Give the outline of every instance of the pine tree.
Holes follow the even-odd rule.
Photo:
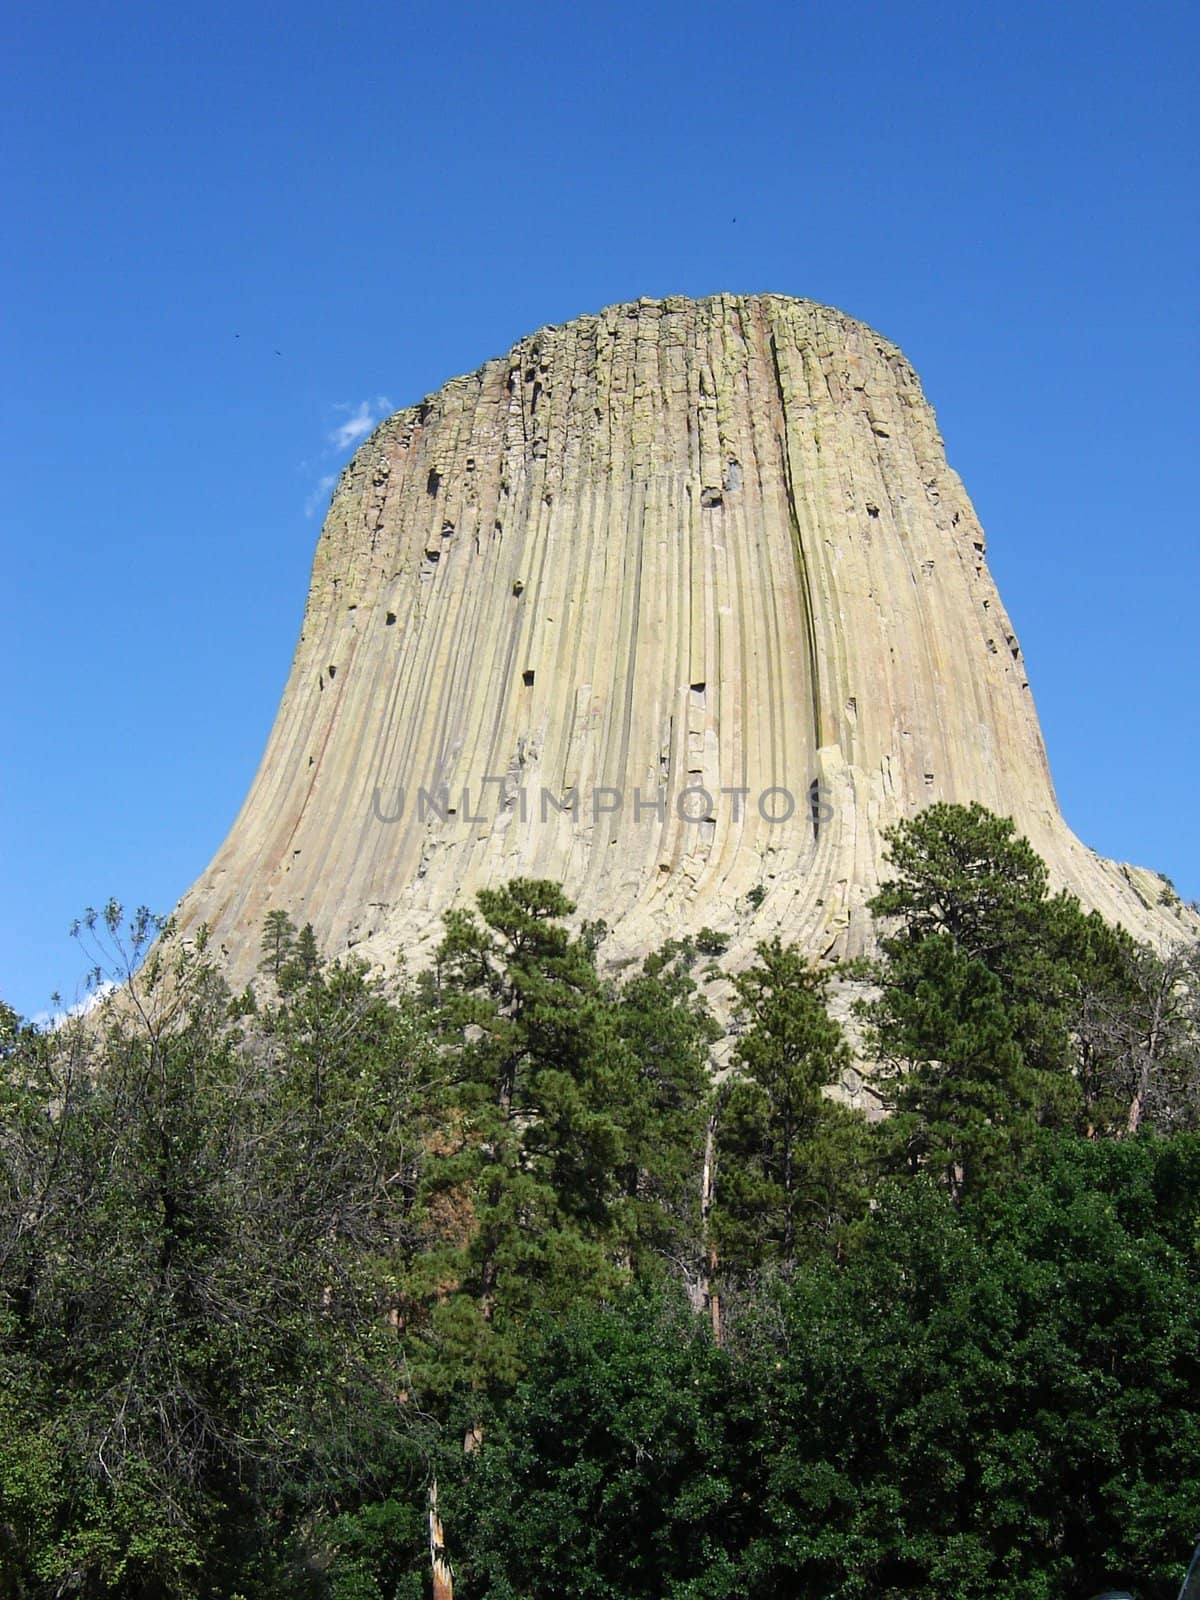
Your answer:
[[[307,922],[297,935],[293,947],[278,976],[279,987],[282,991],[289,992],[310,983],[320,970],[322,963],[312,924]]]
[[[897,1118],[881,1135],[889,1162],[905,1170],[929,1164],[958,1196],[977,1183],[1013,1170],[1038,1123],[1071,1124],[1082,1108],[1079,1043],[1082,997],[1088,982],[1120,963],[1123,937],[1067,894],[1049,895],[1047,868],[1009,819],[994,816],[981,806],[938,804],[887,831],[888,857],[894,871],[869,905],[883,921],[882,958],[872,972],[879,994],[863,1008],[873,1030],[873,1047],[884,1063],[881,1077]]]
[[[269,975],[278,982],[296,947],[296,927],[286,912],[280,909],[273,909],[265,915],[260,945],[262,958],[259,964],[259,971]]]
[[[1047,1105],[1057,1101],[1060,1113],[1073,1096],[1064,1079],[1075,1066],[1073,1034],[1078,1022],[1080,993],[1086,975],[1115,960],[1123,936],[1108,927],[1097,914],[1086,914],[1070,894],[1049,895],[1047,868],[1010,819],[996,816],[977,803],[966,806],[939,803],[885,831],[887,858],[894,871],[869,904],[883,924],[884,985],[913,987],[922,980],[922,962],[906,973],[905,958],[927,938],[940,935],[999,979],[1014,1034],[1032,1068],[1044,1075],[1042,1088]]]
[[[937,1175],[956,1198],[1010,1170],[1035,1131],[1042,1102],[1038,1074],[1029,1067],[999,978],[980,961],[972,959],[949,935],[937,932],[902,950],[887,969],[888,985],[876,1011],[887,1052],[877,1079],[889,1095],[892,1115],[878,1132],[888,1166],[911,1172],[923,1169]]]
[[[619,1247],[635,1276],[666,1262],[697,1292],[704,1275],[701,1209],[705,1139],[712,1099],[708,1053],[719,1032],[690,975],[696,952],[684,941],[672,941],[646,958],[641,972],[626,982],[615,997],[615,1026],[622,1047],[615,1060],[609,1092],[621,1133],[614,1224],[621,1241]]]
[[[517,879],[502,889],[478,894],[479,913],[449,912],[434,974],[424,988],[448,1072],[447,1108],[429,1156],[420,1198],[429,1247],[410,1284],[428,1325],[424,1380],[434,1387],[485,1387],[519,1372],[523,1324],[533,1305],[558,1306],[617,1281],[609,1249],[613,1181],[621,1140],[608,1083],[619,1044],[603,999],[590,942],[572,936],[560,921],[574,909],[554,883]]]
[[[734,1063],[741,1071],[727,1084],[717,1117],[715,1190],[711,1224],[726,1271],[742,1274],[770,1262],[790,1271],[802,1257],[827,1245],[864,1206],[865,1125],[861,1117],[828,1097],[826,1089],[836,1083],[853,1060],[841,1029],[827,1011],[829,977],[812,966],[795,947],[784,947],[778,939],[757,946],[758,963],[734,979],[748,1027],[739,1040]]]

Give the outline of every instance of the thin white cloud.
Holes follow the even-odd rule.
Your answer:
[[[344,457],[347,451],[361,443],[395,408],[385,394],[356,402],[335,404],[330,409],[342,419],[326,433],[324,443],[316,462],[305,461],[300,464],[300,470],[306,478],[310,471],[317,471],[332,458]],[[325,470],[316,482],[305,502],[305,516],[310,519],[324,509],[337,479],[337,472]]]
[[[372,400],[367,399],[355,404],[336,405],[335,410],[346,412],[350,414],[327,435],[329,445],[334,451],[341,452],[361,442],[392,409],[391,404],[387,397],[381,395]]]
[[[311,519],[322,507],[329,495],[336,481],[337,474],[329,473],[321,477],[307,499],[305,506],[305,516]]]
[[[87,1015],[99,1005],[109,995],[121,987],[115,981],[103,980],[97,987],[81,1000],[69,1007],[53,1012],[46,1010],[38,1013],[30,1019],[35,1026],[55,1031],[70,1019]]]

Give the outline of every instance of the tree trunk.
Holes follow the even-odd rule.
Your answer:
[[[701,1215],[702,1234],[706,1261],[706,1273],[702,1285],[704,1297],[708,1307],[714,1342],[719,1346],[722,1341],[721,1308],[720,1297],[713,1285],[718,1265],[718,1256],[715,1241],[711,1236],[710,1219],[715,1194],[715,1139],[716,1117],[714,1112],[707,1125],[702,1178]]]
[[[722,1317],[721,1302],[719,1293],[710,1287],[708,1299],[709,1303],[710,1321],[714,1342],[719,1347],[722,1342]],[[717,1262],[715,1246],[710,1251],[709,1269],[711,1273],[715,1273]]]
[[[430,1483],[428,1498],[428,1518],[430,1561],[433,1600],[453,1600],[453,1574],[445,1552],[443,1527],[438,1509],[438,1491],[436,1477]]]
[[[1136,1136],[1144,1113],[1152,1073],[1160,1045],[1165,1005],[1175,978],[1174,964],[1169,961],[1164,964],[1158,978],[1144,1056],[1138,1075],[1137,1085],[1129,1109],[1126,1125],[1126,1136]]]
[[[783,1137],[785,1146],[784,1167],[785,1219],[784,1225],[783,1256],[785,1265],[790,1272],[794,1265],[794,1223],[792,1197],[793,1189],[793,1151],[794,1137],[791,1117],[789,1113],[784,1119]]]

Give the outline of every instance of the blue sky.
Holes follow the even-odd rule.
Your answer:
[[[4,144],[2,519],[6,652],[0,710],[0,996],[30,1014],[56,989],[72,999],[86,962],[65,933],[78,911],[111,895],[167,911],[220,845],[256,768],[291,660],[328,483],[371,417],[416,399],[540,325],[641,295],[773,290],[827,301],[869,322],[905,348],[937,409],[949,452],[988,529],[990,563],[1022,640],[1066,818],[1098,850],[1164,870],[1188,899],[1200,895],[1196,686],[1198,335],[1198,14],[1190,5],[793,3],[491,6],[267,5],[18,4],[5,25],[0,123]]]

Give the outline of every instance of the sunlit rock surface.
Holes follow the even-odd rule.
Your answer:
[[[351,947],[374,961],[427,954],[445,909],[518,874],[562,880],[584,915],[610,924],[609,957],[628,956],[704,924],[731,934],[734,963],[776,930],[817,955],[857,952],[870,942],[867,902],[881,875],[881,829],[936,800],[977,801],[1016,820],[1063,886],[1139,936],[1161,940],[1182,929],[1156,875],[1100,859],[1069,832],[1057,805],[1021,651],[986,566],[984,538],[913,369],[896,346],[836,310],[776,295],[627,303],[539,333],[381,425],[341,475],[318,546],[300,642],[263,762],[228,840],[179,907],[185,932],[206,921],[243,977],[254,971],[265,912],[281,906],[332,954]]]

